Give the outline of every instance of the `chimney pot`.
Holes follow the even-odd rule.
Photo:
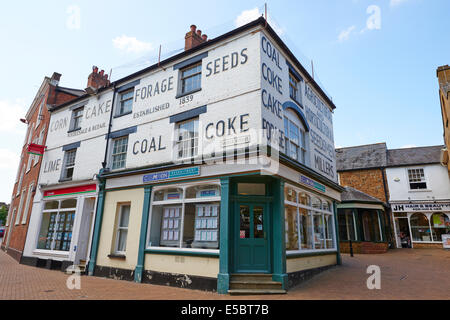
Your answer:
[[[102,76],[103,76],[104,72],[104,70],[101,70],[99,74]]]
[[[93,73],[97,73],[98,71],[98,67],[97,66],[93,66]]]
[[[191,28],[191,31],[195,33],[196,29],[196,25],[191,25],[190,30]]]
[[[207,35],[205,34],[202,35],[202,39],[205,43],[207,40]]]
[[[195,32],[197,32],[197,35],[201,37],[202,33],[203,32],[199,29]]]

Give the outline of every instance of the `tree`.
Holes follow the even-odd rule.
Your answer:
[[[5,225],[6,223],[7,214],[8,214],[7,208],[6,206],[2,206],[0,209],[0,225]]]

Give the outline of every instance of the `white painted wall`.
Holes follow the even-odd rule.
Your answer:
[[[433,197],[437,200],[446,200],[450,199],[450,181],[448,176],[447,169],[439,164],[433,164],[431,165],[415,166],[405,167],[387,168],[386,173],[390,197],[390,201],[408,201],[409,197],[412,201],[416,200],[427,201],[433,201]],[[409,190],[409,182],[407,169],[413,169],[416,168],[423,168],[427,185],[427,190]],[[394,181],[398,178],[398,182]]]

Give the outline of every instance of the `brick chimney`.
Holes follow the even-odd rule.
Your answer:
[[[197,30],[197,28],[195,25],[191,25],[190,29],[191,29],[187,34],[186,32],[185,41],[185,51],[186,51],[199,45],[207,41],[207,35],[203,34],[201,30]]]
[[[91,74],[89,75],[87,84],[87,88],[93,88],[97,89],[108,86],[111,83],[108,79],[108,75],[104,74],[104,70],[99,71],[98,73],[98,68],[97,66],[93,66],[93,70]]]

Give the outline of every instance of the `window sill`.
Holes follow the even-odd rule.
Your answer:
[[[107,257],[111,259],[117,259],[126,260],[126,255],[118,254],[109,254]]]
[[[428,189],[423,189],[411,190],[411,189],[407,192],[411,193],[418,192],[432,192],[432,190]]]
[[[201,88],[197,88],[199,89],[192,90],[192,91],[180,94],[179,94],[174,98],[177,99],[178,99],[191,94],[198,92],[202,90]]]
[[[131,112],[133,111],[130,111],[122,114],[118,114],[113,116],[114,119],[119,118],[123,116],[125,116],[133,113]]]
[[[215,257],[219,257],[221,251],[217,250],[207,249],[197,249],[195,250],[191,249],[160,247],[150,247],[146,249],[145,248],[145,253],[155,254],[174,255],[197,256]]]
[[[286,258],[288,259],[304,257],[315,256],[328,255],[337,253],[337,249],[321,249],[313,250],[307,249],[309,250],[298,250],[289,252],[288,250],[286,253]]]
[[[60,183],[72,181],[72,178],[67,178],[63,179],[59,179],[58,182]]]
[[[69,130],[67,133],[70,133],[81,130],[81,127],[78,128]]]

